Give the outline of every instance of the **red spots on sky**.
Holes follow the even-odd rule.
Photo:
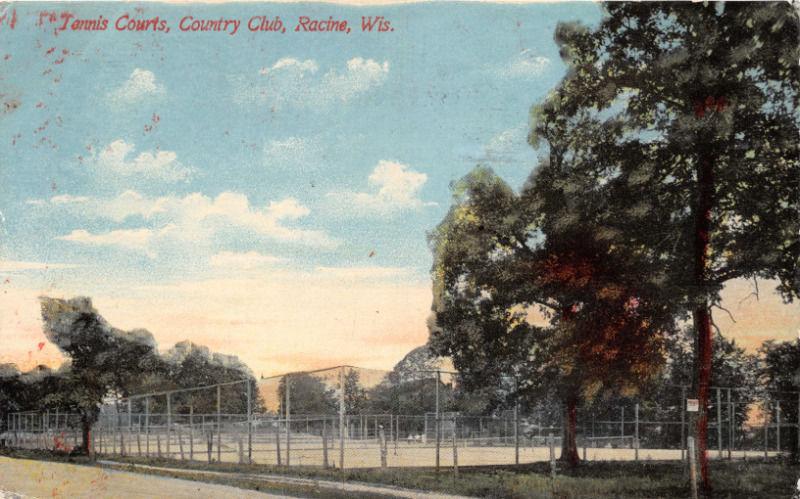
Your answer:
[[[49,55],[53,53],[56,49],[56,47],[51,47],[46,51],[45,55]]]
[[[50,120],[48,119],[41,125],[35,129],[33,133],[37,134],[42,132],[48,128],[50,123]]]
[[[45,344],[45,342],[39,342],[37,346],[38,350],[40,351],[44,348]]]
[[[12,56],[11,54],[5,54],[4,59],[6,61],[10,60]]]
[[[153,113],[150,124],[145,124],[144,127],[144,133],[148,133],[152,131],[157,125],[160,121],[160,117],[157,113]]]
[[[8,114],[18,109],[21,105],[21,100],[14,98],[3,101],[3,113]]]

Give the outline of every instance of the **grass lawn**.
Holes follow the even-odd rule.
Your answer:
[[[538,463],[516,466],[462,467],[457,480],[450,469],[444,469],[437,475],[434,470],[427,468],[364,469],[339,471],[305,467],[284,467],[222,463],[189,462],[155,458],[113,457],[114,461],[195,470],[207,470],[231,472],[231,476],[214,478],[179,475],[181,477],[253,489],[275,491],[276,489],[265,489],[264,483],[234,476],[236,472],[279,474],[289,476],[393,485],[398,487],[490,498],[677,498],[689,496],[688,476],[680,462],[585,462],[573,470],[559,468],[555,482],[550,480],[548,463]],[[777,459],[754,459],[745,461],[710,461],[715,497],[743,499],[758,498],[792,498],[800,472],[800,465]],[[38,451],[13,451],[4,454],[14,457],[66,460],[71,458]],[[332,491],[304,490],[282,492],[311,497],[337,497]],[[71,460],[76,463],[91,464],[86,458],[75,457]],[[373,495],[348,495],[348,497],[381,497]]]

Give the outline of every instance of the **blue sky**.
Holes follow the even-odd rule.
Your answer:
[[[13,347],[0,361],[46,362],[58,355],[50,348],[30,350],[42,338],[35,296],[90,294],[101,312],[120,327],[148,327],[164,347],[185,337],[240,356],[260,373],[346,362],[386,368],[427,338],[425,321],[430,305],[428,234],[444,216],[450,204],[450,185],[479,163],[486,164],[518,188],[536,165],[536,152],[526,144],[529,110],[565,73],[552,34],[558,21],[597,22],[600,6],[590,3],[507,5],[480,3],[421,3],[375,7],[304,4],[171,5],[159,4],[14,4],[18,18],[16,28],[0,27],[0,213],[3,217],[0,265],[7,300],[0,335]],[[177,22],[186,15],[207,19],[279,16],[287,25],[287,34],[263,33],[180,33]],[[68,9],[83,19],[105,17],[112,24],[106,32],[59,32],[37,25],[39,11]],[[299,17],[349,19],[353,28],[351,35],[290,32]],[[171,33],[116,32],[113,22],[125,12],[140,18],[167,19]],[[381,34],[359,32],[360,16],[383,15],[396,30]]]
[[[597,21],[600,8],[589,3],[532,5],[457,4],[414,4],[368,8],[319,4],[143,5],[82,4],[68,6],[77,18],[115,20],[125,12],[142,19],[157,16],[168,21],[171,33],[75,32],[36,26],[40,10],[65,11],[66,5],[17,5],[16,29],[0,28],[1,93],[9,108],[0,121],[2,256],[8,307],[1,333],[17,347],[6,360],[48,361],[48,350],[29,352],[41,335],[35,295],[92,295],[99,310],[120,327],[148,327],[164,347],[185,337],[241,355],[260,370],[353,360],[352,352],[374,351],[361,363],[387,367],[426,338],[425,318],[430,304],[428,273],[432,261],[425,237],[449,209],[450,185],[478,163],[488,164],[515,185],[520,185],[535,165],[536,154],[525,142],[529,108],[559,80],[564,70],[551,36],[558,20]],[[180,33],[177,23],[186,15],[207,19],[280,16],[288,28],[286,34],[266,33]],[[354,28],[351,35],[291,32],[300,17],[348,19]],[[327,337],[363,335],[362,343],[333,356],[319,339],[322,329]],[[392,33],[360,33],[360,16],[381,15],[393,22]],[[247,357],[247,342],[254,337],[282,345],[286,353]],[[278,294],[275,309],[266,308],[259,296],[230,297],[233,287]],[[215,316],[208,303],[237,302]],[[287,328],[301,330],[290,341],[285,338]],[[311,290],[289,300],[297,286]],[[344,300],[332,309],[331,293]],[[306,306],[318,308],[309,321]]]
[[[479,162],[488,163],[517,186],[534,167],[536,155],[525,142],[528,110],[564,73],[551,35],[558,20],[596,21],[599,8],[591,4],[509,6],[421,4],[375,8],[310,5],[143,6],[143,12],[133,13],[134,5],[85,4],[72,8],[78,18],[106,17],[112,21],[127,11],[146,18],[157,15],[170,21],[171,33],[61,32],[56,36],[35,24],[40,6],[19,5],[17,29],[0,32],[5,53],[3,91],[20,102],[19,108],[3,117],[1,142],[5,185],[14,187],[0,199],[9,244],[4,247],[5,258],[23,261],[62,260],[85,266],[102,257],[107,271],[178,271],[176,257],[165,248],[147,248],[63,239],[77,229],[94,236],[116,230],[151,229],[173,222],[169,217],[145,219],[134,214],[117,221],[88,214],[64,196],[109,200],[131,190],[150,200],[167,195],[179,199],[196,192],[213,199],[225,192],[245,195],[252,210],[291,198],[309,212],[284,223],[291,230],[323,231],[331,244],[292,244],[267,236],[254,239],[246,234],[225,234],[212,244],[214,251],[255,251],[288,258],[307,268],[361,264],[374,251],[370,264],[410,267],[425,275],[431,262],[424,235],[442,218],[450,198],[449,185]],[[347,18],[357,26],[361,15],[382,15],[394,22],[395,32],[387,34],[257,33],[180,33],[177,26],[183,16],[245,19],[261,13],[280,15],[290,29],[298,16]],[[391,197],[376,194],[387,182],[406,183]],[[391,178],[368,180],[380,163]]]

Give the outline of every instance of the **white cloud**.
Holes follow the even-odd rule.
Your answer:
[[[529,77],[541,75],[547,68],[551,62],[549,58],[534,53],[529,49],[524,49],[515,57],[511,61],[501,72],[505,77]]]
[[[286,106],[302,107],[326,105],[337,102],[346,102],[384,83],[389,72],[389,62],[356,57],[347,61],[343,69],[331,68],[322,75],[316,61],[311,59],[301,60],[290,58],[281,58],[271,66],[262,68],[256,81],[246,78],[232,79],[235,99],[242,103],[256,102],[275,108]]]
[[[435,206],[435,202],[425,202],[418,198],[418,193],[427,180],[427,174],[412,170],[405,164],[393,161],[380,160],[368,179],[370,184],[378,190],[374,192],[361,192],[345,191],[328,193],[327,197],[335,202],[340,208],[353,209],[360,215],[385,215],[394,214],[402,211],[419,209],[426,206]]]
[[[301,74],[308,72],[315,73],[318,71],[318,65],[315,60],[310,60],[301,61],[290,57],[286,57],[280,59],[269,68],[265,67],[260,70],[258,74],[266,75],[281,71],[295,71]]]
[[[109,92],[108,97],[112,102],[124,104],[133,103],[140,101],[149,96],[155,96],[165,94],[165,89],[163,85],[157,82],[154,73],[148,70],[137,68],[132,71],[128,79],[119,87]]]
[[[169,225],[159,229],[150,229],[146,228],[113,230],[105,233],[91,233],[82,229],[77,229],[66,235],[57,237],[56,239],[71,242],[94,246],[108,246],[143,253],[152,258],[157,254],[153,247],[154,240],[168,236],[172,232],[177,228],[173,225]]]
[[[38,206],[59,205],[63,208],[85,215],[98,218],[104,218],[120,222],[131,216],[138,215],[146,218],[150,218],[157,214],[165,212],[168,198],[164,197],[154,199],[146,197],[135,191],[128,190],[113,198],[92,198],[85,196],[74,196],[67,194],[55,196],[47,200],[35,199],[26,201],[27,204]]]
[[[324,76],[322,86],[319,90],[326,96],[344,101],[348,100],[360,93],[364,93],[371,88],[383,84],[389,72],[389,64],[387,60],[382,63],[358,57],[348,61],[344,72],[337,72],[334,68]]]
[[[90,199],[83,203],[64,204],[64,208],[86,216],[120,222],[137,216],[163,229],[146,228],[114,231],[104,234],[92,234],[80,229],[58,239],[87,244],[117,246],[144,252],[152,256],[156,254],[156,247],[166,240],[195,245],[211,240],[213,236],[223,230],[243,231],[258,234],[274,240],[322,248],[333,248],[339,243],[322,231],[289,227],[284,222],[301,219],[309,215],[311,211],[292,197],[272,202],[262,208],[252,206],[246,195],[234,192],[224,192],[213,198],[195,192],[182,197],[176,196],[148,197],[133,191],[127,191],[116,197]],[[115,243],[114,236],[120,237]]]
[[[285,258],[264,254],[254,251],[242,252],[244,253],[224,251],[211,256],[209,262],[212,267],[227,269],[252,269],[282,263],[287,261]]]
[[[470,161],[495,165],[502,164],[513,163],[518,164],[524,161],[524,154],[533,154],[533,149],[527,144],[527,126],[523,125],[511,128],[500,132],[490,138],[486,144],[478,153],[467,156]]]
[[[153,152],[149,151],[144,151],[134,156],[135,145],[119,139],[112,142],[92,157],[90,163],[99,174],[129,180],[143,179],[160,180],[170,182],[185,180],[191,175],[192,168],[186,166],[177,160],[177,154],[172,151],[158,150]]]
[[[84,196],[74,196],[67,194],[54,196],[49,200],[53,204],[81,203],[89,202],[89,198]]]
[[[80,265],[60,263],[38,262],[0,260],[0,272],[16,272],[29,271],[48,270],[67,269],[78,268]]]
[[[264,148],[264,160],[266,165],[272,167],[298,167],[303,168],[311,166],[318,161],[321,154],[321,148],[315,140],[308,138],[293,136],[269,141]]]
[[[365,279],[369,280],[386,279],[398,277],[406,277],[412,275],[412,269],[405,267],[385,267],[377,266],[355,267],[332,267],[318,266],[314,271],[321,276],[326,276],[344,280],[360,280]]]

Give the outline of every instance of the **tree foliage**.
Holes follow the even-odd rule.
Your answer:
[[[607,15],[595,29],[572,24],[559,24],[555,34],[569,72],[555,90],[533,112],[532,144],[545,144],[552,163],[584,178],[594,178],[595,188],[612,192],[603,210],[602,223],[620,245],[649,252],[664,272],[665,282],[675,291],[672,299],[691,311],[696,330],[694,392],[702,403],[696,426],[704,491],[710,493],[706,456],[707,408],[712,365],[712,306],[718,303],[720,289],[729,279],[753,277],[778,280],[778,290],[787,301],[798,295],[797,264],[800,251],[797,189],[800,181],[798,161],[798,19],[792,5],[785,3],[610,3],[604,5]]]
[[[254,407],[260,405],[254,379],[248,368],[234,357],[211,353],[207,348],[183,341],[162,356],[151,333],[142,329],[123,331],[110,325],[93,307],[90,298],[80,297],[67,300],[41,297],[41,307],[45,335],[67,356],[68,360],[56,373],[42,368],[32,373],[15,375],[9,367],[0,379],[0,392],[18,408],[42,410],[52,408],[80,413],[84,451],[90,452],[91,426],[98,418],[101,406],[108,397],[125,397],[129,395],[245,380],[249,380]],[[216,412],[216,393],[212,389],[172,395],[172,412]],[[233,412],[246,412],[246,384],[238,383],[224,387],[223,410]],[[148,399],[151,411],[165,410],[166,398],[162,395]],[[136,399],[136,405],[144,405],[144,399]]]
[[[536,170],[521,194],[517,194],[490,170],[478,167],[454,187],[454,205],[431,237],[434,254],[433,280],[435,321],[431,330],[431,345],[437,353],[451,356],[468,389],[506,385],[509,375],[517,379],[508,395],[534,397],[554,395],[563,401],[567,425],[562,456],[571,463],[577,462],[576,413],[578,403],[610,389],[629,393],[656,371],[663,359],[663,332],[671,327],[675,315],[660,297],[662,291],[647,255],[615,245],[595,222],[592,206],[604,204],[603,193],[577,198],[585,179],[563,176],[555,165],[545,164]],[[532,320],[538,311],[544,320]]]

